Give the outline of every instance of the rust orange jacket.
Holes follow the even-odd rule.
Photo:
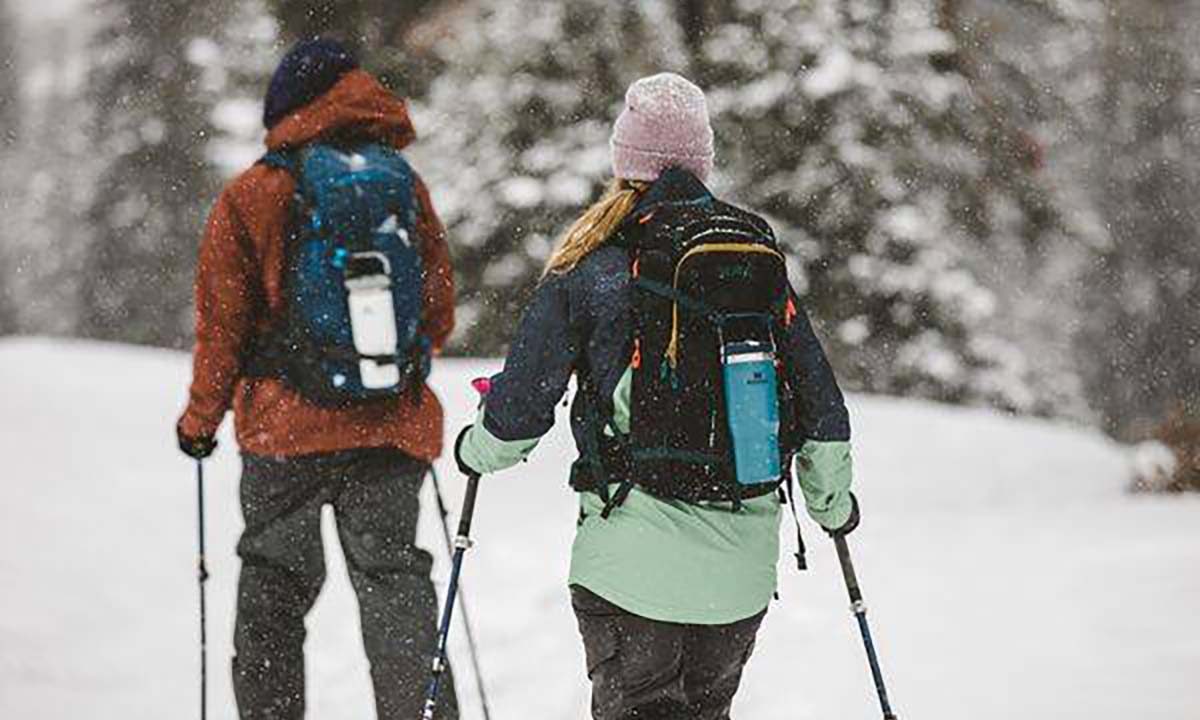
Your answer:
[[[196,338],[189,403],[179,422],[179,431],[192,438],[213,436],[227,411],[233,409],[238,443],[243,452],[260,455],[289,456],[368,447],[395,447],[421,460],[434,460],[442,451],[443,419],[441,404],[426,386],[419,406],[404,397],[340,410],[312,405],[276,379],[247,378],[240,375],[244,353],[283,311],[284,244],[287,236],[294,182],[287,172],[257,164],[230,182],[215,202],[200,249],[195,282]],[[334,134],[365,135],[402,149],[416,138],[404,101],[386,90],[369,74],[358,69],[347,74],[323,96],[277,123],[268,134],[267,147],[272,150],[297,146]],[[424,262],[422,332],[439,350],[452,330],[454,319],[454,285],[444,228],[436,214],[424,183],[417,177],[415,189],[419,207],[417,230]]]

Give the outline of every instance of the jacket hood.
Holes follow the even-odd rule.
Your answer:
[[[405,101],[383,87],[375,77],[363,70],[353,70],[344,75],[329,91],[280,120],[269,132],[266,139],[267,148],[272,151],[301,146],[312,141],[348,131],[364,134],[399,149],[406,147],[417,137]]]
[[[663,171],[644,193],[634,208],[640,212],[654,205],[666,202],[700,201],[714,198],[711,192],[693,171],[677,166],[673,166]]]

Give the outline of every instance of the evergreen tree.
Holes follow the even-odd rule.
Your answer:
[[[0,2],[0,152],[6,150],[15,142],[20,115],[19,106],[21,93],[18,70],[18,59],[15,39],[17,31],[7,0]]]
[[[35,75],[40,82],[20,94],[19,114],[11,128],[20,138],[2,155],[0,200],[6,221],[0,228],[0,281],[11,304],[11,317],[18,331],[42,334],[77,334],[81,311],[80,293],[89,238],[84,214],[93,183],[94,160],[85,132],[91,110],[80,96],[89,27],[75,20],[64,19],[21,27],[22,50],[20,57],[22,74]]]
[[[849,386],[869,391],[928,397],[951,402],[986,402],[1025,412],[1054,412],[1060,401],[1054,384],[1040,380],[1016,346],[992,332],[998,300],[983,272],[1001,242],[1032,244],[1062,235],[1052,197],[1036,182],[1030,137],[1011,121],[1004,104],[986,103],[974,91],[957,35],[939,27],[938,6],[921,0],[777,0],[728,6],[706,33],[695,64],[710,93],[724,169],[737,198],[772,215],[794,259],[794,270],[815,316],[826,324],[828,350]]]
[[[430,54],[412,46],[409,40],[412,27],[427,17],[440,6],[446,4],[446,0],[410,0],[400,3],[390,0],[270,0],[270,6],[282,29],[282,39],[289,44],[299,39],[321,36],[330,36],[345,42],[355,50],[367,69],[377,74],[387,86],[403,94],[420,94],[439,67]]]
[[[89,79],[89,95],[95,106],[94,147],[104,165],[90,206],[89,221],[94,232],[83,293],[86,312],[82,330],[86,336],[177,347],[183,345],[191,330],[190,285],[198,239],[215,190],[205,153],[212,134],[209,117],[212,104],[199,80],[200,68],[192,59],[197,47],[197,29],[221,27],[225,3],[197,3],[186,0],[103,0],[100,5],[105,24],[96,36],[96,60]]]
[[[492,0],[476,4],[471,15],[460,18],[462,30],[440,48],[448,67],[432,84],[426,105],[417,115],[419,140],[414,151],[415,162],[428,183],[454,243],[459,286],[459,338],[454,347],[472,354],[497,354],[504,349],[529,289],[534,285],[559,234],[611,177],[608,148],[610,126],[628,83],[640,75],[664,69],[680,69],[686,60],[668,2],[618,3],[596,0],[549,4],[527,0]]]
[[[214,135],[207,150],[221,177],[231,177],[243,171],[261,157],[264,151],[263,100],[270,76],[278,60],[281,32],[277,18],[265,0],[238,0],[214,38],[203,41],[204,52],[193,54],[200,56],[203,82],[214,103],[212,114]]]
[[[11,151],[16,142],[18,129],[20,92],[15,41],[16,31],[7,1],[0,1],[0,168],[0,189],[4,199],[0,201],[0,209],[8,216],[11,210],[11,199],[17,188],[17,181],[11,171]],[[12,281],[11,274],[12,260],[9,248],[11,239],[6,237],[8,231],[0,230],[0,236],[4,241],[0,243],[0,336],[15,332],[17,328],[17,316],[10,293]]]
[[[997,205],[985,255],[975,265],[988,285],[996,291],[999,301],[995,330],[1021,349],[1033,372],[1037,395],[1052,398],[1055,414],[1093,422],[1097,416],[1086,401],[1076,340],[1084,305],[1079,276],[1090,259],[1094,240],[1105,234],[1086,181],[1090,110],[1079,102],[1080,89],[1096,86],[1094,28],[1100,5],[1096,0],[1022,0],[1000,4],[988,0],[938,0],[938,26],[955,37],[954,51],[936,59],[940,65],[956,68],[967,78],[974,103],[983,118],[983,133],[976,145],[989,148],[983,186],[991,197],[1016,206],[1021,212],[1009,213]]]
[[[708,90],[718,143],[716,190],[769,215],[790,255],[793,276],[815,317],[825,321],[831,356],[849,386],[864,390],[922,396],[957,402],[988,402],[1029,412],[1056,411],[1062,386],[1028,366],[1020,349],[993,332],[997,299],[983,276],[999,238],[1022,247],[1062,235],[1053,199],[1036,180],[1036,148],[1021,126],[999,122],[1007,107],[987,108],[972,93],[971,78],[951,61],[960,38],[938,27],[937,6],[920,0],[774,0],[754,4],[697,0],[627,4],[579,2],[562,7],[498,1],[481,3],[443,54],[453,63],[432,87],[426,117],[434,130],[418,150],[457,245],[462,303],[462,349],[488,354],[503,350],[515,315],[559,233],[609,176],[607,135],[627,84],[641,74],[672,69],[694,76]]]
[[[1200,104],[1195,88],[1200,72],[1193,49],[1197,10],[1183,0],[1109,0],[1103,48],[1103,90],[1094,109],[1100,121],[1095,147],[1098,202],[1111,234],[1086,279],[1088,308],[1080,353],[1088,359],[1087,376],[1091,401],[1101,409],[1108,430],[1123,438],[1145,438],[1152,426],[1172,414],[1200,417],[1200,240],[1194,202],[1200,195],[1200,142],[1192,129]]]

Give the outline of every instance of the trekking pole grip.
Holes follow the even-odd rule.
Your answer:
[[[471,528],[480,478],[479,474],[473,474],[469,476],[460,517],[456,541],[456,545],[464,540],[468,540]]]
[[[835,533],[834,540],[841,568],[853,610],[865,609],[862,594],[845,535]]]

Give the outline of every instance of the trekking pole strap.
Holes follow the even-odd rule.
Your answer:
[[[789,505],[796,533],[796,540],[797,544],[795,556],[798,571],[804,571],[808,569],[806,556],[807,552],[799,519],[795,496],[794,478],[789,460],[786,481],[786,492],[782,485],[778,491],[783,495],[784,501]]]

